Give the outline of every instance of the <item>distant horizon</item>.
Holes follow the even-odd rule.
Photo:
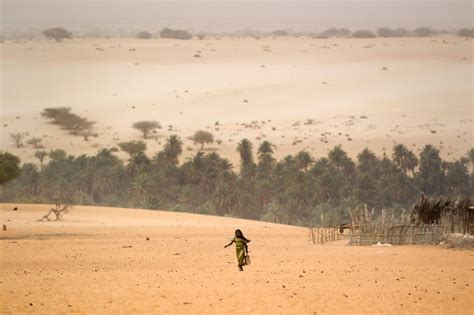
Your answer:
[[[473,26],[472,1],[418,1],[414,2],[400,1],[310,1],[287,2],[253,1],[193,1],[161,2],[142,0],[137,2],[123,1],[79,1],[65,2],[56,0],[38,1],[15,1],[7,0],[2,2],[2,22],[0,27],[4,37],[39,34],[43,28],[61,26],[80,34],[94,32],[115,35],[129,35],[141,30],[152,32],[157,32],[164,27],[185,29],[193,33],[202,32],[222,33],[237,32],[246,30],[267,32],[279,29],[284,29],[296,32],[318,32],[331,27],[375,30],[379,27],[403,28],[412,29],[422,26],[445,30],[451,30]]]

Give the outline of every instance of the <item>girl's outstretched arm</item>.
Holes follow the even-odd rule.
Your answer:
[[[234,243],[234,240],[233,240],[228,244],[223,247],[226,248]]]

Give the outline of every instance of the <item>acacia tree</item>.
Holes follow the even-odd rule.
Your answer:
[[[55,27],[57,28],[50,28],[43,31],[42,34],[48,39],[53,39],[57,42],[62,42],[63,39],[72,39],[72,33],[63,28],[59,27]]]
[[[135,122],[132,126],[133,128],[142,132],[144,140],[145,138],[146,140],[150,132],[154,132],[156,129],[160,129],[161,127],[161,125],[156,121],[137,121],[139,122]]]
[[[70,114],[63,118],[63,122],[61,124],[63,129],[68,130],[71,134],[75,135],[79,135],[90,130],[95,123],[95,122],[90,121],[86,118],[85,117],[81,117],[75,114]]]
[[[46,108],[40,113],[43,118],[52,120],[53,125],[54,124],[61,124],[61,121],[70,114],[70,112],[71,108],[65,107],[57,107],[53,108]]]
[[[192,138],[193,141],[197,143],[201,144],[201,150],[205,149],[204,148],[204,144],[213,143],[214,141],[214,137],[211,132],[201,130],[197,130],[199,131],[196,131]]]
[[[147,147],[146,143],[144,141],[138,140],[133,140],[131,141],[118,143],[119,148],[123,151],[129,154],[130,158],[132,158],[132,157],[140,152],[142,152],[146,151]]]

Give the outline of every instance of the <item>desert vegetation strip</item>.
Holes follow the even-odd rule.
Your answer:
[[[274,156],[275,145],[267,141],[261,142],[254,157],[254,146],[250,140],[242,139],[237,145],[236,150],[240,157],[240,166],[237,170],[230,162],[215,152],[207,153],[200,151],[180,164],[180,156],[183,151],[183,141],[176,135],[172,135],[166,141],[162,150],[150,158],[145,152],[146,144],[142,141],[123,142],[118,146],[130,155],[126,164],[110,150],[103,149],[93,156],[71,156],[65,150],[41,151],[36,155],[42,167],[29,163],[21,165],[16,157],[8,153],[2,153],[0,161],[0,167],[5,170],[0,197],[0,202],[56,203],[61,204],[101,205],[155,209],[162,209],[247,218],[304,226],[336,227],[341,223],[351,221],[349,209],[366,206],[375,214],[384,212],[388,216],[401,214],[405,209],[410,209],[422,192],[431,197],[442,196],[452,198],[465,197],[472,198],[474,189],[473,183],[474,147],[464,157],[454,161],[444,161],[436,147],[427,144],[418,156],[402,144],[396,144],[390,157],[386,155],[379,157],[367,148],[358,153],[356,162],[352,160],[341,146],[335,146],[325,157],[315,158],[305,151],[277,160]]]
[[[51,121],[51,123],[59,126],[63,129],[68,131],[70,134],[75,135],[83,136],[87,140],[92,134],[92,127],[94,126],[95,122],[90,121],[86,118],[73,113],[71,113],[71,108],[65,107],[57,107],[55,108],[45,108],[41,114],[42,117]]]

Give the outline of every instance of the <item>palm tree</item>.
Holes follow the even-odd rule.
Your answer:
[[[376,155],[371,151],[367,148],[364,149],[364,150],[359,153],[357,157],[358,159],[358,169],[363,172],[366,173],[370,173],[374,174],[378,169],[379,163],[380,162]]]
[[[347,153],[344,151],[340,145],[336,145],[328,154],[328,157],[330,161],[335,167],[338,171],[339,171],[343,170],[346,175],[348,175],[352,174],[354,168],[354,164],[352,160],[348,157]]]
[[[405,162],[408,149],[402,144],[396,144],[395,146],[394,144],[392,156],[393,160],[398,166],[406,175],[407,168]]]
[[[467,156],[469,163],[470,161],[471,172],[471,176],[474,177],[474,148],[472,148],[467,152]]]
[[[405,157],[404,163],[407,170],[409,170],[412,172],[412,176],[415,177],[415,168],[417,167],[419,163],[418,159],[414,153],[411,150],[407,150]]]
[[[258,154],[258,161],[257,172],[259,177],[261,178],[270,176],[271,173],[274,167],[275,161],[273,157],[273,145],[268,141],[263,141],[259,147]]]
[[[152,193],[153,187],[153,185],[150,176],[147,174],[140,174],[133,179],[132,186],[132,192],[134,197],[139,200]]]
[[[258,154],[259,156],[267,154],[272,154],[274,153],[273,149],[273,145],[268,141],[263,141],[259,147],[258,152]]]
[[[423,149],[420,155],[419,178],[423,192],[429,195],[432,194],[437,194],[442,192],[442,182],[444,177],[442,167],[442,161],[439,155],[439,151],[431,145],[426,145]]]
[[[455,161],[454,163],[450,163],[447,167],[447,171],[446,180],[447,186],[452,194],[457,197],[459,195],[463,193],[463,190],[468,193],[469,189],[469,175],[468,170],[465,164],[460,161]]]
[[[182,147],[183,143],[179,136],[175,135],[170,135],[170,136],[166,141],[164,148],[165,155],[168,160],[174,164],[177,165],[179,164],[179,156],[182,152]]]
[[[41,151],[36,151],[34,155],[35,157],[39,159],[41,167],[41,168],[43,167],[43,163],[44,159],[48,154],[47,152],[40,150]]]
[[[252,144],[248,139],[244,138],[240,142],[237,147],[237,151],[240,155],[241,165],[241,173],[243,177],[249,177],[252,175],[254,162],[253,161]]]
[[[224,172],[220,174],[217,182],[216,189],[213,195],[213,199],[217,212],[221,215],[230,214],[233,207],[237,201],[237,193],[238,195],[236,184],[237,180],[237,176],[232,172]]]
[[[303,169],[305,173],[306,172],[307,172],[308,167],[314,162],[314,160],[309,152],[305,151],[301,151],[296,155],[295,159],[299,169]]]
[[[140,151],[131,157],[129,162],[127,166],[126,167],[127,173],[133,176],[137,174],[143,169],[147,168],[151,165],[151,161],[149,159],[143,151]]]
[[[122,162],[107,149],[102,149],[94,156],[89,159],[87,167],[90,178],[90,196],[93,201],[99,201],[103,195],[113,190],[120,182],[120,167],[122,167]]]

